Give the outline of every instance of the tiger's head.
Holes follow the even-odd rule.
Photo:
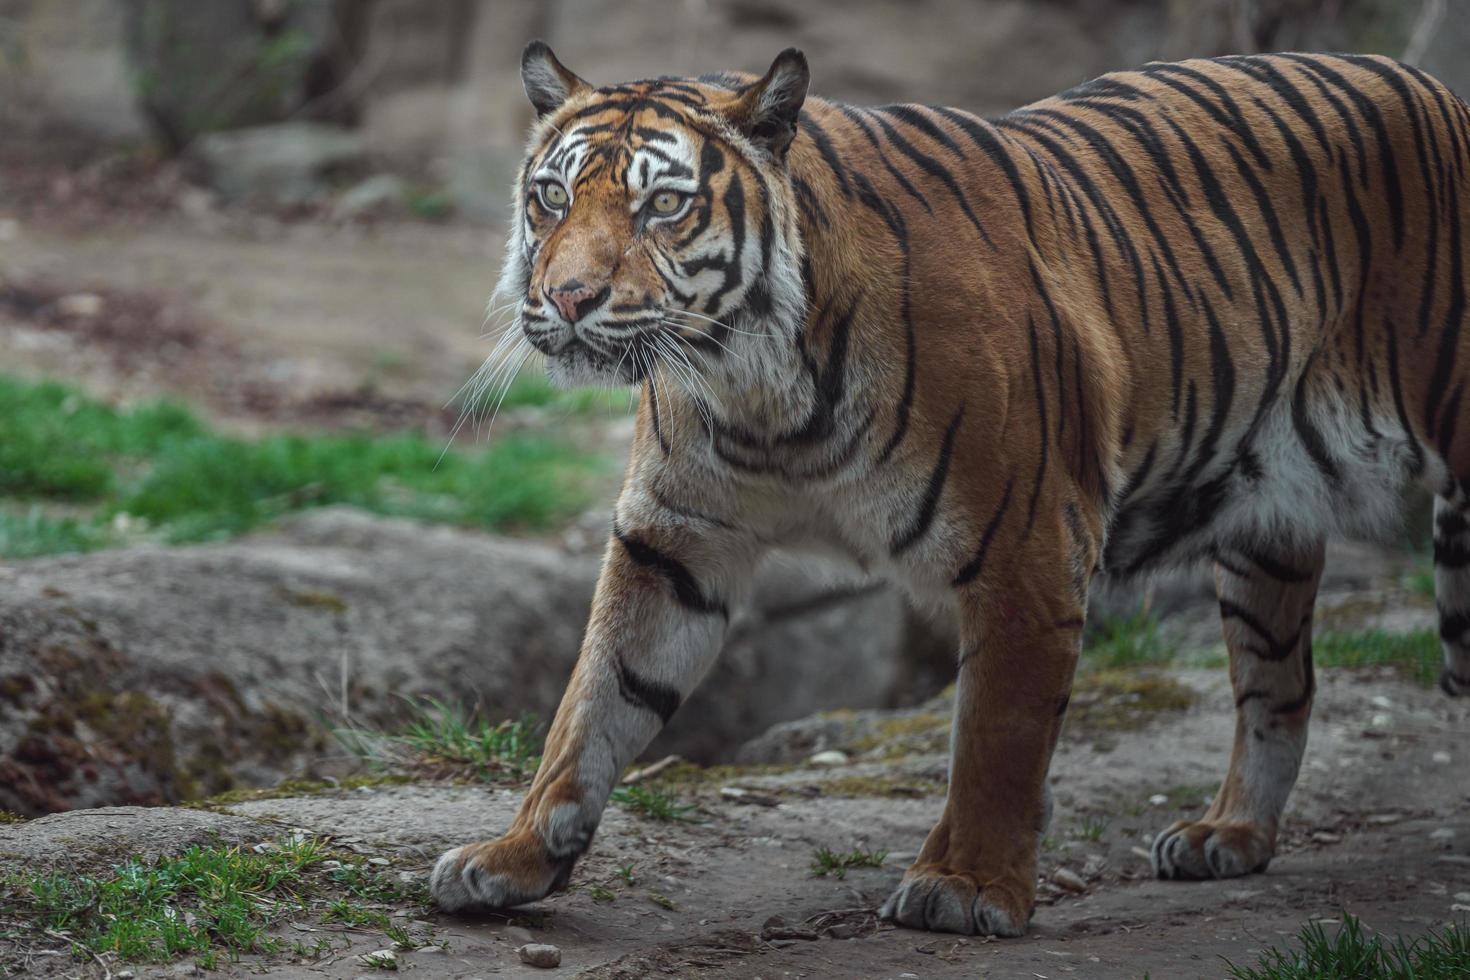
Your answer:
[[[786,159],[810,78],[804,55],[793,49],[780,54],[763,77],[723,75],[689,79],[666,78],[595,88],[563,66],[542,41],[525,48],[521,71],[525,90],[538,116],[514,190],[514,212],[498,294],[516,310],[515,326],[547,360],[550,379],[560,385],[636,383],[662,360],[690,369],[719,360],[747,342],[748,335],[797,328],[805,314],[800,241]]]

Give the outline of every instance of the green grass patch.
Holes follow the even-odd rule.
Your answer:
[[[611,793],[611,801],[641,815],[654,820],[670,822],[676,821],[692,822],[695,805],[683,803],[671,793],[653,786],[634,785],[616,787]]]
[[[208,969],[243,955],[285,952],[302,944],[289,945],[269,934],[277,923],[315,913],[319,920],[382,930],[392,938],[395,928],[382,904],[409,905],[417,915],[428,901],[423,884],[407,884],[352,855],[334,853],[324,840],[289,838],[280,843],[258,849],[194,846],[177,855],[148,862],[134,857],[102,874],[59,872],[0,875],[0,908],[9,922],[46,939],[65,942],[77,960],[111,959],[128,963],[160,963],[187,956]]]
[[[1318,666],[1358,668],[1391,666],[1423,686],[1430,687],[1437,683],[1444,662],[1440,639],[1434,630],[1425,629],[1407,633],[1390,633],[1378,630],[1368,630],[1352,632],[1328,632],[1313,638],[1312,647],[1314,661]]]
[[[429,697],[410,703],[411,716],[395,734],[359,728],[340,728],[334,733],[349,750],[377,769],[408,769],[442,776],[464,775],[490,782],[520,782],[532,776],[539,764],[542,739],[536,720],[531,716],[491,723],[474,712]]]
[[[232,537],[286,514],[317,506],[345,504],[388,515],[495,529],[544,529],[574,517],[590,504],[597,479],[608,461],[556,440],[525,435],[508,436],[479,451],[445,451],[442,441],[411,432],[379,437],[357,434],[274,435],[251,441],[217,433],[180,406],[161,403],[120,410],[53,382],[35,383],[0,377],[0,557],[14,558],[90,550],[118,542],[117,524],[143,528],[141,533],[172,544]],[[37,504],[68,505],[68,516],[54,518]]]
[[[881,868],[887,856],[887,851],[873,851],[854,849],[848,852],[836,852],[824,846],[815,849],[810,866],[812,876],[819,877],[831,875],[842,881],[850,869],[859,868]]]
[[[1089,629],[1083,645],[1083,656],[1087,662],[1098,667],[1115,668],[1163,664],[1171,662],[1178,653],[1179,644],[1161,635],[1157,620],[1147,612],[1141,611],[1127,617],[1109,617]]]
[[[1255,966],[1241,966],[1227,961],[1233,980],[1401,980],[1470,978],[1470,932],[1465,923],[1427,931],[1425,935],[1409,942],[1401,937],[1389,940],[1368,933],[1356,917],[1345,914],[1341,925],[1331,932],[1321,923],[1310,923],[1300,930],[1294,950],[1267,949]]]
[[[182,854],[150,865],[134,859],[116,867],[110,876],[57,874],[16,876],[7,882],[7,891],[22,910],[45,930],[69,937],[74,946],[95,954],[110,953],[131,962],[164,962],[182,955],[206,955],[218,947],[233,957],[246,952],[272,952],[276,946],[265,934],[272,921],[303,909],[299,893],[305,884],[304,870],[327,859],[329,851],[317,841],[304,841],[259,854],[246,850],[192,847]]]
[[[635,403],[630,397],[628,388],[580,388],[569,390],[557,388],[539,371],[524,371],[519,374],[506,392],[500,404],[501,411],[523,408],[544,408],[576,415],[626,415]],[[482,407],[493,412],[499,392],[491,392],[486,394],[487,404]]]

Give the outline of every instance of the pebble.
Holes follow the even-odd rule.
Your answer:
[[[77,293],[63,296],[56,300],[55,305],[56,310],[64,316],[86,318],[96,317],[103,311],[104,305],[103,299],[98,295],[90,293]]]
[[[554,968],[560,966],[562,954],[560,948],[554,945],[546,944],[529,943],[518,948],[517,952],[521,961],[531,966],[541,968]]]
[[[391,949],[383,949],[359,955],[357,959],[365,965],[382,969],[397,970],[397,953]]]
[[[1086,891],[1087,885],[1084,879],[1070,869],[1059,867],[1053,872],[1051,879],[1056,885],[1072,893],[1080,893]]]
[[[1390,699],[1382,695],[1376,695],[1370,699],[1371,704],[1376,707],[1384,709],[1391,709],[1394,705]]]
[[[849,758],[847,754],[839,750],[827,750],[813,755],[809,758],[809,764],[816,766],[839,766],[848,764]]]
[[[1370,725],[1374,728],[1385,728],[1393,724],[1393,717],[1389,714],[1380,712],[1373,715],[1370,720]]]
[[[1158,806],[1165,805],[1168,801],[1168,797],[1163,794],[1156,794],[1151,796],[1150,796],[1148,801],[1151,805]]]
[[[1326,831],[1316,831],[1311,836],[1311,840],[1316,843],[1331,844],[1339,843],[1342,839],[1339,834]]]
[[[367,859],[367,864],[380,867],[389,865],[392,863],[389,859],[381,857],[372,857]]]
[[[1446,751],[1435,751],[1431,757],[1432,761],[1437,764],[1449,764],[1452,760],[1450,753]]]
[[[1447,841],[1453,839],[1456,835],[1456,831],[1452,828],[1445,827],[1436,829],[1430,833],[1430,839],[1436,841]]]
[[[1458,902],[1470,903],[1470,891],[1458,892],[1454,895],[1455,900]]]

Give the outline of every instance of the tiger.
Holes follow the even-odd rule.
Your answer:
[[[1470,283],[1470,109],[1421,69],[1383,57],[1292,53],[1159,63],[1103,76],[996,118],[916,103],[863,108],[810,96],[807,58],[788,48],[760,75],[727,72],[593,87],[538,41],[525,48],[520,75],[536,116],[518,176],[499,292],[513,305],[512,343],[540,353],[555,384],[633,386],[637,422],[583,644],[524,802],[503,837],[449,849],[432,869],[431,894],[443,910],[518,907],[562,888],[591,842],[612,787],[707,672],[762,555],[774,547],[838,554],[956,620],[959,634],[947,791],[937,822],[879,913],[900,927],[1020,937],[1034,915],[1040,842],[1051,813],[1048,767],[1065,718],[1093,583],[1212,562],[1237,714],[1229,767],[1206,813],[1161,829],[1150,844],[1159,879],[1225,879],[1267,869],[1303,755],[1314,694],[1311,619],[1329,535],[1376,535],[1397,520],[1408,483],[1434,493],[1434,563],[1447,695],[1470,692],[1470,432],[1467,287]]]

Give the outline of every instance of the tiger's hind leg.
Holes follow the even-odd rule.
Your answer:
[[[1237,713],[1235,739],[1228,772],[1207,813],[1197,821],[1178,821],[1155,838],[1150,856],[1157,876],[1166,879],[1224,878],[1264,871],[1273,855],[1280,818],[1297,776],[1307,738],[1307,728],[1315,688],[1311,652],[1311,619],[1323,562],[1323,544],[1314,547],[1272,552],[1220,551],[1215,573]]]
[[[1470,696],[1470,502],[1463,499],[1453,502],[1442,497],[1435,497],[1434,546],[1435,586],[1444,659],[1444,665],[1440,678],[1440,687],[1451,696]]]

